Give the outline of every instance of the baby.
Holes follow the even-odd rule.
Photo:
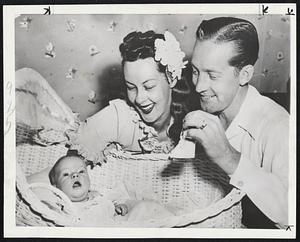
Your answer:
[[[68,155],[61,157],[52,168],[49,174],[51,184],[65,193],[70,199],[78,210],[77,209],[77,214],[81,219],[85,227],[86,226],[105,226],[105,224],[113,224],[117,219],[121,221],[139,221],[154,218],[163,218],[169,216],[174,216],[172,213],[158,203],[150,200],[137,201],[133,200],[128,200],[123,204],[115,204],[96,191],[90,191],[90,180],[84,159],[80,156],[75,154],[68,154]],[[119,217],[124,217],[123,219]]]
[[[70,199],[78,210],[77,211],[79,217],[86,218],[91,225],[99,224],[96,220],[102,223],[111,221],[115,215],[125,215],[128,211],[128,207],[124,204],[115,204],[96,191],[90,191],[90,181],[85,162],[81,156],[73,154],[69,154],[60,158],[51,169],[49,175],[50,183],[65,193]]]

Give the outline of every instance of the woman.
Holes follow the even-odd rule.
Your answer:
[[[78,129],[67,132],[70,140],[70,149],[76,150],[87,159],[97,163],[102,162],[102,153],[106,146],[113,142],[119,143],[125,150],[140,152],[163,152],[168,153],[178,141],[182,125],[181,121],[187,112],[187,106],[184,102],[189,92],[189,88],[187,84],[180,80],[182,71],[185,66],[186,62],[183,62],[184,53],[180,49],[179,44],[175,38],[171,33],[166,32],[165,35],[157,34],[153,31],[143,32],[132,32],[125,37],[119,48],[121,53],[123,70],[127,93],[127,100],[118,99],[111,101],[109,105],[88,119],[84,122],[80,123]]]

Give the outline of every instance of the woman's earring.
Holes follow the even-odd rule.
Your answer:
[[[167,67],[166,68],[165,72],[166,74],[166,75],[170,88],[176,87],[175,86],[177,83],[177,77],[175,78],[172,77],[172,73],[169,71]]]
[[[174,80],[173,78],[172,82],[169,83],[170,88],[174,88],[177,83],[177,78]]]

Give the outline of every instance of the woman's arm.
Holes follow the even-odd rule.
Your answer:
[[[132,111],[125,101],[117,98],[116,100],[110,101],[110,105],[106,107],[86,120],[85,122],[80,122],[78,129],[75,131],[71,131],[67,132],[70,140],[71,149],[75,149],[87,159],[92,161],[95,163],[102,162],[103,158],[103,151],[106,147],[106,146],[112,142],[117,142],[126,149],[136,150],[138,147],[140,150],[138,143],[138,138],[144,133],[139,128],[138,123],[134,122],[133,113]]]
[[[96,163],[101,162],[103,158],[102,153],[106,146],[111,142],[118,142],[118,126],[119,118],[115,108],[111,105],[109,105],[83,122],[79,122],[79,127],[75,130],[68,130],[67,135],[69,138],[70,149],[76,150],[87,159],[92,161]]]

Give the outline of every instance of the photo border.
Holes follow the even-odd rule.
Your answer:
[[[289,163],[289,220],[290,230],[282,229],[275,230],[269,229],[232,229],[202,228],[200,229],[190,228],[92,228],[22,227],[16,226],[15,217],[16,191],[15,187],[16,173],[16,151],[15,142],[16,138],[15,129],[15,87],[14,83],[15,75],[15,18],[22,14],[44,14],[44,9],[50,6],[52,14],[171,14],[222,14],[226,15],[231,14],[262,14],[262,4],[203,4],[120,4],[98,5],[91,4],[85,5],[9,5],[3,5],[3,53],[4,59],[3,64],[4,82],[3,80],[4,100],[4,195],[4,237],[46,237],[50,238],[57,237],[80,238],[295,238],[296,234],[296,51],[291,50],[297,50],[296,41],[296,15],[290,17],[290,69],[291,81],[290,104],[290,141],[289,152],[290,156]],[[268,9],[268,14],[280,14],[285,15],[288,8],[296,10],[296,4],[288,3],[277,4],[267,3]]]

